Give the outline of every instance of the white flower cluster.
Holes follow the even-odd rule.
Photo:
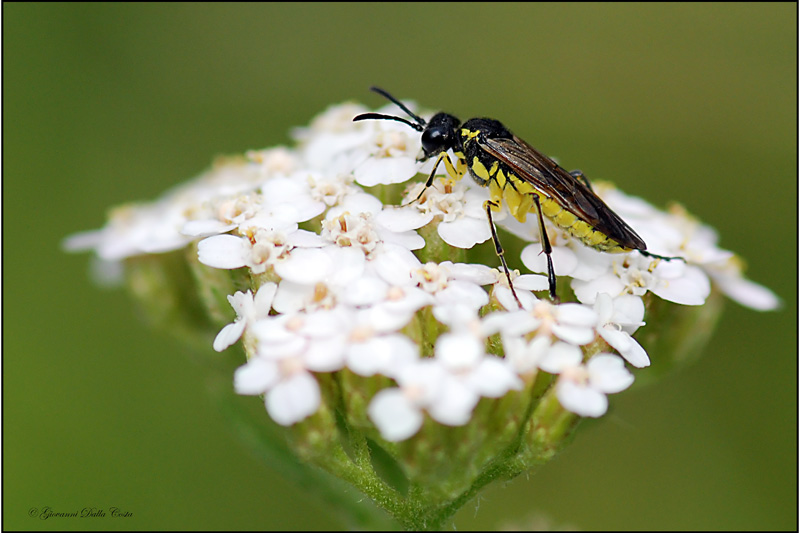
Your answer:
[[[464,250],[491,238],[483,204],[489,193],[466,178],[457,182],[441,178],[416,201],[423,188],[419,182],[408,188],[402,206],[386,205],[363,188],[404,182],[424,169],[415,160],[420,151],[419,132],[393,121],[351,121],[366,109],[351,104],[332,107],[296,134],[299,147],[255,151],[240,160],[226,162],[152,203],[125,206],[114,211],[106,228],[73,236],[65,244],[69,250],[93,249],[105,262],[117,262],[131,256],[177,250],[198,239],[198,260],[216,269],[248,269],[253,274],[268,274],[261,286],[227,296],[237,315],[235,322],[221,329],[213,347],[220,352],[246,335],[253,352],[234,376],[235,389],[242,394],[264,394],[269,415],[280,424],[291,425],[315,413],[322,402],[316,374],[346,369],[361,376],[383,375],[397,384],[379,391],[372,399],[367,414],[385,439],[398,442],[416,434],[426,414],[443,425],[465,425],[481,397],[499,398],[541,370],[558,376],[554,387],[563,407],[582,416],[599,417],[607,411],[607,395],[628,388],[634,379],[624,362],[637,369],[651,364],[647,353],[632,335],[644,324],[643,295],[649,291],[663,299],[686,305],[703,305],[713,280],[723,292],[744,305],[763,310],[777,307],[778,300],[769,290],[744,279],[733,254],[716,247],[716,233],[678,209],[666,213],[609,187],[595,186],[608,205],[640,234],[655,254],[686,257],[686,261],[660,261],[637,253],[605,254],[586,247],[553,226],[548,227],[559,284],[570,283],[578,302],[557,304],[533,294],[548,289],[544,275],[515,275],[513,282],[523,308],[519,308],[501,271],[482,265],[450,262],[448,257],[423,264],[413,252],[427,246],[417,230],[432,223],[444,244]],[[500,213],[495,217],[507,230],[532,243],[522,251],[521,262],[533,272],[547,272],[534,216],[525,225]],[[424,350],[410,325],[426,307],[443,332]],[[489,337],[503,340],[500,354],[486,353]],[[616,350],[616,355],[595,348],[587,361],[588,346]]]

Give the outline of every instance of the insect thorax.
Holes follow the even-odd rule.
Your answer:
[[[488,138],[513,138],[512,133],[497,120],[484,118],[475,118],[467,121],[459,127],[459,139],[463,150],[461,154],[457,154],[460,158],[462,154],[471,175],[479,185],[486,187],[495,176],[498,169],[502,170],[503,174],[507,174],[509,170],[506,165],[492,157],[484,150],[480,148],[479,144]]]

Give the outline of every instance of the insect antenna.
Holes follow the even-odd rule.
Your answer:
[[[408,125],[417,131],[422,132],[427,124],[425,120],[412,112],[408,107],[384,90],[373,86],[371,90],[383,96],[395,104],[399,107],[412,118],[414,119],[415,123],[403,118],[375,113],[367,113],[359,115],[352,120],[357,121],[363,120],[374,119],[394,120]]]
[[[393,116],[380,114],[376,113],[366,113],[354,117],[353,122],[358,121],[372,119],[381,119],[398,121],[408,125],[414,129],[420,132],[424,131],[424,126],[411,122],[408,120],[401,117],[397,117]]]
[[[419,125],[424,127],[426,125],[426,121],[412,112],[401,102],[384,90],[374,86],[369,89],[383,96],[389,100],[394,103],[416,121]]]

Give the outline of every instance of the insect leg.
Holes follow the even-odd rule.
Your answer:
[[[435,162],[432,170],[425,184],[425,186],[416,199],[408,203],[413,203],[419,200],[427,189],[432,186],[435,174],[440,163],[444,161],[447,172],[453,179],[458,180],[462,178],[466,171],[466,167],[459,158],[458,162],[458,169],[455,168],[449,158],[446,152],[441,152],[438,156]]]
[[[556,279],[551,257],[552,249],[545,227],[544,220],[541,208],[539,196],[537,194],[533,194],[533,200],[535,204],[539,222],[540,233],[542,240],[542,251],[546,254],[548,270],[549,291],[552,300],[557,301],[556,288]]]
[[[570,175],[585,185],[589,190],[593,192],[590,182],[586,176],[585,176],[581,170],[574,170],[569,172]]]
[[[504,255],[504,251],[499,240],[493,220],[491,212],[492,206],[499,207],[499,204],[488,199],[484,204],[487,214],[491,230],[492,238],[496,253],[500,260],[509,284],[510,289],[521,310],[523,307],[514,289],[510,274]]]

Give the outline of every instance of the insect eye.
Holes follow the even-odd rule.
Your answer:
[[[424,131],[421,138],[421,142],[424,152],[429,155],[443,151],[445,149],[446,137],[443,131],[438,128],[429,128]]]

